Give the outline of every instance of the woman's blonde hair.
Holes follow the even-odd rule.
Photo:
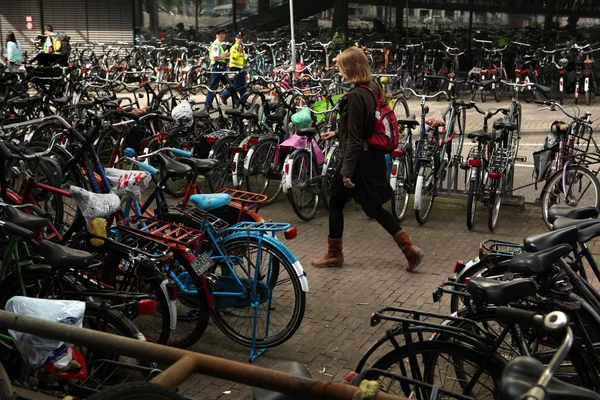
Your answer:
[[[350,47],[343,51],[337,58],[337,64],[343,75],[345,75],[349,83],[356,84],[368,83],[372,78],[372,76],[367,57],[365,55],[362,50],[356,47]]]

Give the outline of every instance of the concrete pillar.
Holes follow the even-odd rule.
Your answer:
[[[259,0],[258,3],[258,9],[259,13],[268,12],[270,8],[270,0]]]
[[[546,2],[546,6],[544,16],[544,29],[545,31],[549,31],[553,28],[554,22],[553,20],[556,13],[557,5],[557,0],[549,0]]]
[[[346,40],[346,46],[348,46],[348,15],[349,11],[348,4],[348,0],[334,0],[334,12],[332,26],[332,30],[335,31],[341,25],[344,29]]]
[[[403,28],[404,24],[404,19],[403,21],[404,16],[403,12],[404,8],[401,6],[396,6],[395,8],[396,24],[396,28],[400,30]],[[408,10],[406,10],[407,14],[408,16]]]
[[[154,36],[158,36],[158,28],[159,24],[158,11],[156,0],[145,0],[145,11],[149,14],[150,24],[150,29]]]

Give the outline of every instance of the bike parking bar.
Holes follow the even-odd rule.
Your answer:
[[[247,385],[287,394],[300,399],[324,399],[351,400],[358,389],[356,386],[335,382],[304,378],[282,372],[207,355],[92,330],[49,321],[0,310],[0,328],[32,334],[42,337],[76,344],[170,366],[151,381],[167,387],[174,388],[194,373],[198,373]],[[377,396],[377,400],[407,400],[403,397],[394,396],[381,392]]]

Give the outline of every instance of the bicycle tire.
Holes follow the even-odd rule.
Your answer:
[[[566,170],[560,170],[555,172],[547,181],[542,190],[541,200],[542,216],[547,227],[552,230],[552,225],[548,219],[548,214],[550,206],[554,204],[567,204],[575,207],[592,206],[600,208],[600,183],[595,175],[588,169],[584,167],[572,165],[568,166]],[[562,187],[563,173],[566,176],[577,174],[578,175],[586,176],[594,187],[590,193],[590,197],[585,199],[584,204],[580,204],[580,200],[570,199],[565,203],[563,198]],[[568,184],[572,184],[573,178],[567,178]],[[588,189],[587,187],[584,194]]]
[[[280,249],[263,239],[261,245],[261,262],[267,259],[267,274],[260,273],[261,280],[255,286],[262,289],[261,293],[256,293],[266,310],[258,313],[260,315],[283,310],[287,308],[272,297],[274,293],[279,293],[284,290],[283,285],[288,285],[294,293],[281,296],[284,301],[293,297],[293,309],[288,320],[283,317],[277,318],[269,316],[269,335],[256,339],[256,348],[266,348],[278,346],[291,338],[300,326],[303,318],[306,306],[306,296],[301,284],[298,274],[289,258]],[[241,310],[252,310],[253,306],[243,306],[244,301],[249,299],[238,299],[239,304],[232,303],[233,307],[220,307],[218,303],[210,312],[215,323],[224,334],[239,344],[250,347],[253,343],[251,334],[253,316],[240,316]],[[256,256],[259,243],[258,236],[241,236],[225,241],[223,248],[226,255],[236,254],[236,260],[241,260],[246,253]],[[254,280],[252,276],[255,270],[256,263],[254,258],[248,265],[240,266],[236,274],[247,287],[248,296],[250,295]],[[250,322],[243,333],[238,331],[231,323],[237,319]],[[274,330],[273,321],[284,321],[282,330],[271,335]],[[256,325],[259,332],[263,324],[257,320]],[[224,280],[225,274],[217,275],[219,280]],[[277,272],[275,270],[273,260],[278,262]],[[221,267],[221,271],[229,271],[227,267]],[[269,257],[265,257],[265,253],[269,253]],[[266,325],[262,332],[266,333]],[[263,271],[262,264],[259,271]],[[266,276],[267,282],[263,282]],[[272,271],[272,276],[268,273]],[[288,276],[283,276],[284,272]],[[267,296],[268,300],[262,296]]]
[[[400,222],[405,218],[410,198],[410,193],[408,190],[409,175],[408,177],[408,161],[405,156],[400,160],[399,169],[397,173],[396,186],[394,189],[394,194],[392,212],[397,221]]]
[[[236,139],[230,135],[219,139],[217,143],[214,146],[210,158],[218,160],[218,164],[208,176],[207,175],[210,190],[213,194],[224,188],[233,188],[233,179],[231,170],[234,154],[232,151],[232,147]]]
[[[310,179],[311,169],[316,177],[318,170],[316,163],[311,157],[309,151],[301,150],[295,152],[292,156],[292,164],[289,172],[292,178],[292,187],[288,189],[287,194],[288,199],[292,205],[293,210],[300,219],[307,221],[313,219],[316,214],[319,201],[319,194],[310,192],[304,187]],[[319,190],[322,188],[314,188]]]
[[[481,100],[484,104],[487,100],[487,89],[485,88],[481,88]]]
[[[86,400],[163,400],[183,400],[184,398],[172,390],[163,386],[147,382],[138,382],[134,383],[128,383],[115,385],[104,389],[86,398]]]
[[[445,386],[443,382],[436,382],[436,376],[435,371],[440,369],[437,365],[437,359],[443,354],[448,354],[448,358],[452,360],[462,360],[463,366],[466,361],[474,367],[483,365],[485,361],[485,355],[470,347],[452,342],[432,340],[415,342],[398,348],[387,353],[373,364],[372,368],[390,371],[396,365],[400,366],[400,374],[430,384],[435,384],[446,390],[453,392],[453,390]],[[488,375],[492,381],[494,389],[498,388],[504,364],[498,357],[492,357],[483,373]],[[384,390],[385,384],[380,381],[380,391],[406,396],[410,395],[401,390],[391,390],[389,386]],[[459,375],[450,378],[450,382],[456,383],[465,378],[466,373],[463,368]],[[419,360],[418,364],[419,370],[418,374],[412,369],[416,366],[410,360]],[[495,390],[491,390],[489,398],[494,398]],[[462,393],[462,390],[454,393]]]
[[[591,91],[589,88],[585,93],[585,101],[588,106],[591,104]]]
[[[331,189],[331,185],[337,169],[339,162],[340,151],[339,146],[336,146],[331,155],[328,159],[324,167],[322,174],[323,178],[322,187],[322,198],[323,204],[328,211],[330,204]]]
[[[248,160],[248,168],[244,168],[244,181],[247,191],[267,195],[267,201],[274,202],[279,196],[281,192],[281,181],[270,179],[268,175],[274,164],[278,142],[276,138],[269,138],[261,141],[255,146]],[[272,185],[274,181],[276,186]]]
[[[488,209],[488,229],[492,232],[496,229],[499,213],[501,206],[504,184],[504,176],[500,180],[494,181],[491,186],[490,193],[490,203]]]
[[[397,119],[405,119],[410,117],[410,113],[408,104],[404,97],[396,96],[393,111]]]
[[[478,179],[479,181],[479,174],[477,170],[475,178],[470,178],[469,181],[468,195],[467,208],[467,217],[466,221],[468,229],[471,230],[474,225],[476,209],[477,198],[476,197],[479,186]]]
[[[417,221],[420,225],[426,223],[432,209],[435,198],[435,191],[437,187],[437,173],[434,172],[430,165],[421,165],[416,184],[414,200],[415,208],[415,214]]]

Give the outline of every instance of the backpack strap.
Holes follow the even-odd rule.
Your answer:
[[[386,101],[385,100],[383,96],[383,91],[380,86],[376,83],[378,86],[381,96],[378,97],[369,85],[362,84],[357,87],[361,87],[370,91],[373,96],[378,103],[382,103]]]

